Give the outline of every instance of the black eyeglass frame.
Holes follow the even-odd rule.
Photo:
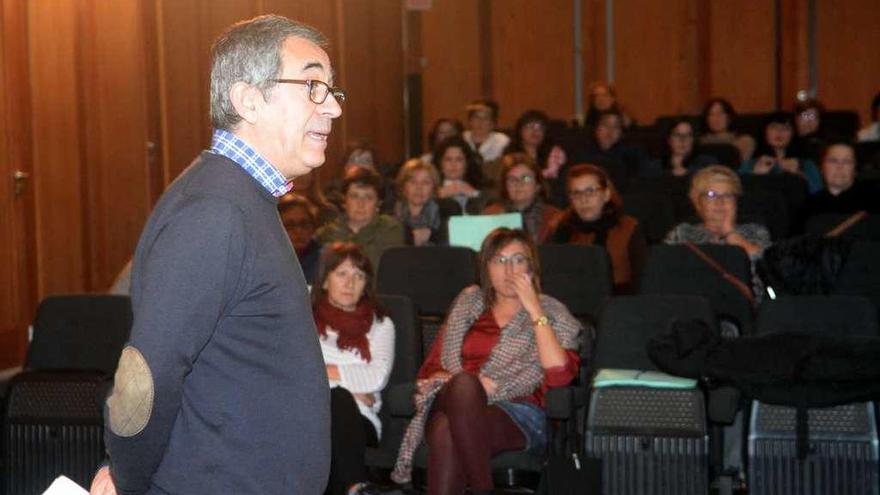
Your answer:
[[[336,101],[341,104],[345,101],[346,97],[345,91],[342,89],[337,87],[333,87],[322,81],[314,79],[309,79],[305,80],[299,79],[271,79],[272,82],[286,84],[299,84],[307,86],[309,90],[309,99],[314,103],[319,105],[324,103],[328,95],[332,94]],[[314,96],[316,87],[320,88],[321,87],[326,88],[326,92],[324,92],[324,97],[318,102]]]

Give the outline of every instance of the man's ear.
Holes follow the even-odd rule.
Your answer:
[[[242,119],[250,124],[254,124],[265,101],[261,91],[257,87],[242,81],[240,81],[233,84],[229,91],[229,98],[235,110]]]

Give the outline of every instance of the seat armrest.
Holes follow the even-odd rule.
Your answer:
[[[709,422],[724,425],[730,425],[734,422],[736,414],[739,409],[742,394],[737,388],[730,386],[722,386],[708,391],[707,398],[707,418]]]
[[[414,383],[401,383],[390,385],[386,390],[384,407],[387,408],[388,413],[396,417],[403,417],[408,418],[414,416],[416,411],[415,404],[413,397],[416,391],[416,387]]]
[[[13,377],[22,371],[22,367],[17,367],[9,368],[0,370],[0,404],[5,399],[9,383]]]
[[[582,387],[568,386],[563,387],[553,387],[548,389],[545,398],[545,411],[549,419],[560,420],[566,420],[570,419],[576,409],[585,405],[586,394]]]

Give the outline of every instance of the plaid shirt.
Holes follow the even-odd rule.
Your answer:
[[[245,142],[230,132],[222,129],[216,129],[213,134],[210,152],[223,156],[232,160],[239,165],[275,197],[282,196],[291,190],[293,186],[271,163],[260,155]]]

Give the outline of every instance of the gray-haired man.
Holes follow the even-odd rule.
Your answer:
[[[109,468],[101,468],[92,486],[92,493],[268,494],[273,493],[319,494],[323,491],[329,469],[329,392],[304,278],[277,213],[277,198],[290,190],[290,180],[322,165],[332,120],[341,114],[342,91],[333,87],[333,73],[320,32],[279,16],[263,16],[231,26],[214,44],[211,80],[211,115],[215,130],[211,150],[202,153],[160,199],[144,230],[134,256],[131,285],[134,319],[130,340],[123,351],[105,414]]]

